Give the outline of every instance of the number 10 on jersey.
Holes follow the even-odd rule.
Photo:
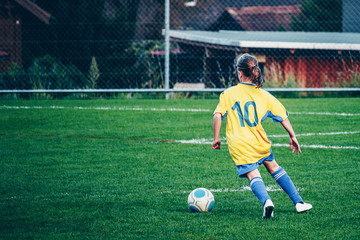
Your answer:
[[[254,101],[249,101],[245,103],[244,108],[244,114],[242,113],[240,105],[240,101],[238,101],[233,105],[232,110],[234,111],[236,110],[238,115],[241,127],[245,127],[244,119],[248,126],[253,127],[257,126],[258,124],[258,120],[256,108],[256,105]],[[249,108],[251,105],[254,109],[254,122],[251,122],[249,118]]]

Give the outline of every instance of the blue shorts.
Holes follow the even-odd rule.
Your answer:
[[[265,161],[273,161],[274,159],[274,155],[273,157],[272,151],[269,156],[266,157],[261,159],[257,162],[253,164],[237,165],[236,167],[238,175],[240,178],[244,178],[247,177],[246,174],[256,169]]]

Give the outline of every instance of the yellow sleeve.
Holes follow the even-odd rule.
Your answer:
[[[213,114],[214,115],[216,113],[220,113],[223,117],[227,114],[227,110],[226,105],[225,97],[224,93],[221,93],[219,97],[219,102]]]
[[[270,113],[268,113],[268,117],[270,117],[272,118],[274,122],[281,122],[288,118],[288,113],[287,111],[280,101],[270,94],[269,95],[269,101],[268,111],[270,111]]]

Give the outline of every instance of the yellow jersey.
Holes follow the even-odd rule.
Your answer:
[[[222,119],[227,118],[226,129],[226,137],[230,154],[236,165],[252,164],[257,162],[263,158],[268,157],[271,153],[271,142],[268,138],[262,126],[262,122],[268,117],[272,118],[276,122],[281,122],[288,117],[288,113],[282,104],[276,98],[266,91],[255,86],[257,85],[246,83],[239,83],[238,85],[230,88],[221,93],[219,102],[214,112],[222,114]]]

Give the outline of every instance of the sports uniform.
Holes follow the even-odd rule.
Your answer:
[[[288,118],[288,113],[284,107],[278,100],[265,90],[260,89],[263,83],[261,72],[257,62],[256,58],[248,54],[244,54],[237,57],[235,63],[235,68],[239,79],[241,83],[224,91],[220,96],[220,100],[214,112],[213,120],[214,136],[214,140],[212,144],[212,149],[220,149],[220,131],[222,119],[227,118],[226,129],[226,136],[230,155],[235,163],[239,177],[247,177],[252,191],[264,207],[263,218],[269,218],[273,217],[274,204],[272,202],[260,173],[257,169],[260,164],[264,163],[268,171],[275,180],[288,195],[295,205],[297,212],[304,212],[311,209],[312,205],[303,201],[291,179],[283,168],[277,164],[271,150],[271,142],[268,138],[262,126],[262,122],[268,117],[272,118],[276,122],[280,122],[289,134],[289,139],[290,147],[293,152],[296,150],[297,154],[301,153],[300,146]]]
[[[240,177],[244,177],[244,174],[255,169],[265,160],[272,161],[274,158],[271,151],[271,142],[268,138],[262,126],[262,122],[268,117],[272,118],[276,122],[281,122],[287,118],[288,114],[285,108],[276,98],[266,91],[256,87],[256,85],[248,83],[239,83],[239,84],[224,91],[220,96],[220,100],[214,112],[222,114],[222,119],[227,118],[226,136],[230,155],[234,161]]]

